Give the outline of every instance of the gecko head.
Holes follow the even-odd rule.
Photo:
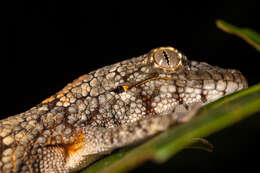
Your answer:
[[[150,100],[150,106],[145,106],[148,108],[152,108],[158,114],[171,112],[180,105],[184,105],[184,107],[188,108],[195,103],[206,104],[226,95],[242,89],[247,88],[247,82],[246,80],[240,71],[232,69],[226,69],[210,65],[204,62],[200,62],[189,60],[183,53],[172,47],[160,47],[150,51],[144,58],[144,62],[148,57],[148,62],[143,71],[148,73],[141,73],[140,76],[147,76],[142,80],[133,86],[138,89],[139,88],[145,98],[144,100]]]
[[[140,103],[139,108],[141,109],[136,112],[143,112],[140,110],[145,110],[149,114],[153,113],[158,114],[166,114],[180,108],[182,112],[184,108],[188,110],[193,104],[198,103],[203,105],[211,102],[221,97],[242,89],[247,88],[247,83],[245,78],[238,70],[230,69],[226,69],[210,65],[204,62],[199,62],[190,60],[182,53],[176,49],[171,47],[160,47],[150,51],[149,53],[139,57],[123,63],[121,68],[125,67],[123,82],[114,91],[119,94],[120,98],[124,102],[131,105],[132,99]],[[135,112],[130,105],[130,108],[126,108],[131,112]],[[139,109],[133,106],[133,109]],[[140,116],[131,113],[137,117]],[[136,103],[132,103],[132,105],[136,105]]]
[[[233,69],[226,69],[215,66],[210,65],[204,62],[200,62],[188,60],[186,56],[182,53],[176,49],[172,47],[160,47],[150,51],[148,55],[150,59],[151,66],[158,76],[157,79],[161,79],[168,80],[172,81],[172,85],[176,86],[177,93],[191,97],[197,93],[197,98],[203,101],[201,102],[210,102],[220,97],[234,92],[248,87],[247,82],[245,78],[240,71]],[[167,85],[170,86],[170,84]]]

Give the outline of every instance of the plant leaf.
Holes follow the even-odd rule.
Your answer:
[[[195,138],[191,139],[193,143],[192,142],[191,146],[188,146],[188,148],[195,149],[203,150],[209,152],[213,152],[214,147],[213,144],[211,144],[208,140],[201,138]]]
[[[136,167],[144,162],[148,160],[153,160],[160,163],[164,162],[178,152],[194,142],[193,138],[202,138],[233,124],[259,111],[260,111],[260,84],[222,98],[213,103],[209,104],[202,109],[197,117],[187,123],[176,126],[156,136],[145,143],[135,148],[116,152],[93,164],[86,169],[81,173],[88,173],[92,172],[105,173],[112,172],[114,173],[125,172]]]
[[[217,20],[217,22],[216,23],[219,28],[228,33],[234,34],[235,35],[243,39],[254,47],[259,51],[260,51],[260,34],[253,30],[252,29],[244,28],[237,27],[221,20]]]

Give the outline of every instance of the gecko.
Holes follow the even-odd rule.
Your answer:
[[[136,57],[98,69],[82,76],[67,85],[60,91],[25,112],[0,120],[0,173],[67,173],[76,172],[115,150],[142,141],[171,127],[178,123],[188,122],[195,115],[194,111],[196,107],[200,107],[231,93],[244,89],[248,87],[247,81],[240,71],[232,69],[226,69],[200,62],[190,60],[180,51],[172,47],[158,47],[143,55]]]

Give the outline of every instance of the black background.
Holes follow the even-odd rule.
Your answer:
[[[4,13],[1,25],[4,30],[2,34],[4,43],[1,53],[0,65],[1,85],[1,118],[22,112],[39,103],[44,99],[58,91],[68,83],[79,76],[97,68],[143,54],[156,47],[165,46],[172,46],[184,52],[188,58],[227,68],[239,69],[246,77],[251,86],[259,82],[259,61],[260,53],[241,39],[227,34],[218,29],[215,24],[216,19],[222,19],[239,26],[248,27],[260,32],[259,17],[260,1],[233,1],[185,2],[174,1],[168,2],[158,1],[145,4],[135,3],[128,1],[117,4],[99,2],[95,3],[83,2],[60,2],[54,1],[34,2],[22,1],[9,3],[4,6]],[[195,150],[185,150],[178,154],[162,166],[150,162],[141,167],[134,170],[134,172],[150,171],[175,172],[184,172],[189,171],[196,172],[249,171],[258,170],[260,149],[260,117],[256,115],[244,121],[213,135],[208,138],[215,145],[215,151],[211,153]]]

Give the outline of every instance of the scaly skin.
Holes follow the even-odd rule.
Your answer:
[[[126,146],[144,139],[168,128],[176,123],[184,121],[183,117],[187,117],[194,104],[204,105],[230,93],[246,88],[247,82],[240,72],[236,70],[224,69],[204,63],[189,60],[181,53],[172,47],[162,47],[151,51],[147,54],[99,69],[82,76],[68,85],[62,90],[26,112],[0,120],[0,172],[18,172],[22,173],[31,172],[40,172],[44,173],[51,172],[61,173],[77,171],[88,165],[102,156],[109,153],[117,148]]]

